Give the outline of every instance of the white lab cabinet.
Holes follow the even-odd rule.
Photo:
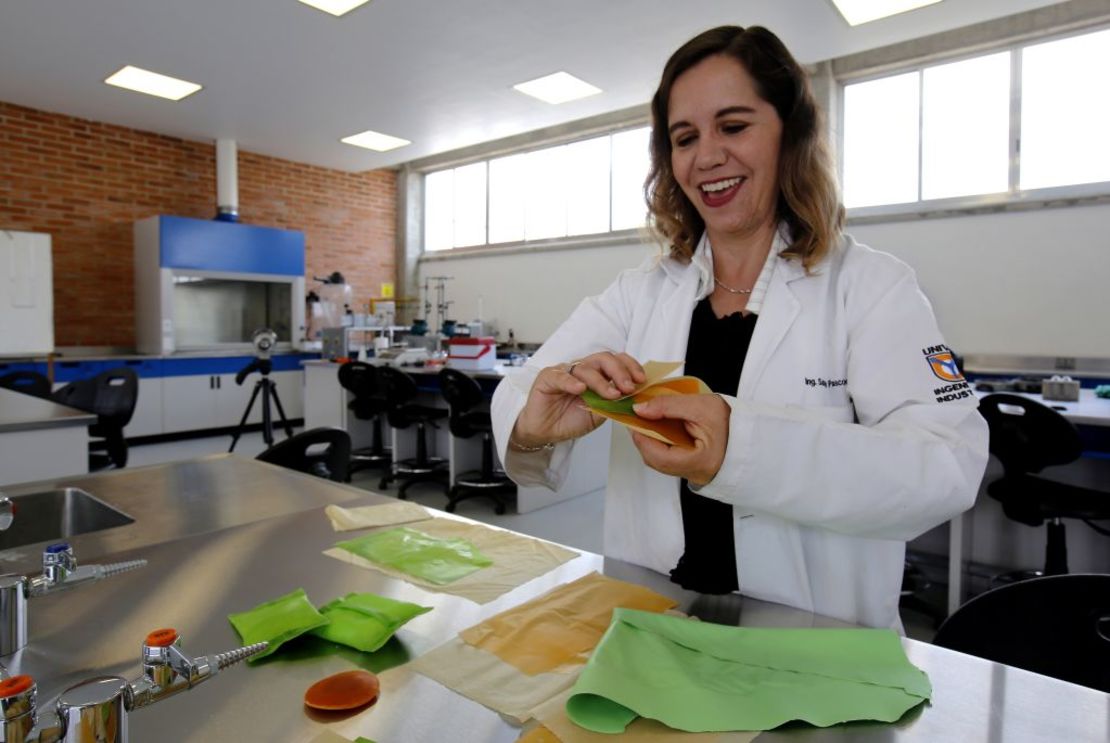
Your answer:
[[[40,356],[54,352],[51,237],[47,234],[5,230],[0,230],[0,356]]]

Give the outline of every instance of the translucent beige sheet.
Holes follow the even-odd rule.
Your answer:
[[[675,602],[640,586],[606,577],[594,572],[570,583],[559,586],[537,598],[501,613],[463,632],[459,636],[415,660],[410,666],[415,670],[521,724],[532,718],[534,709],[559,693],[570,689],[592,650],[609,624],[613,608],[620,606],[636,606],[647,610],[662,611],[673,606]]]
[[[460,637],[469,644],[495,654],[524,673],[531,674],[563,671],[583,665],[609,626],[614,608],[620,607],[660,613],[676,606],[676,602],[641,586],[607,577],[594,572],[570,583],[562,585],[538,597],[497,615],[460,633]]]
[[[625,743],[749,743],[758,736],[758,732],[702,733],[688,733],[674,730],[657,721],[641,718],[630,724],[623,734],[616,735],[591,732],[572,723],[565,712],[566,702],[573,690],[565,690],[533,710],[534,717],[541,724],[537,730],[547,731],[534,734],[538,737],[528,738],[526,733],[519,739],[528,743],[543,743],[547,741],[558,741],[562,743],[614,743],[618,741]]]
[[[564,691],[569,692],[577,677],[578,668],[568,673],[544,673],[529,675],[508,664],[492,653],[473,647],[457,637],[424,654],[409,664],[413,670],[438,682],[456,692],[497,712],[520,725],[533,717],[533,710],[552,697]]]
[[[328,505],[325,509],[325,513],[329,519],[333,528],[337,532],[403,524],[430,519],[432,515],[423,507],[410,502],[397,500],[396,502],[363,507],[347,508],[335,505]]]
[[[438,585],[372,562],[339,548],[327,549],[324,554],[339,560],[364,568],[377,571],[436,592],[460,596],[484,604],[578,556],[577,552],[535,539],[479,525],[442,518],[435,518],[418,523],[419,530],[434,537],[466,539],[494,563],[448,585]]]

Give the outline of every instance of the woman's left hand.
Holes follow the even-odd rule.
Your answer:
[[[714,478],[722,465],[729,435],[730,406],[717,394],[664,395],[636,405],[634,409],[638,416],[650,420],[666,418],[683,421],[687,431],[695,441],[695,448],[691,449],[666,444],[633,431],[632,438],[646,465],[660,472],[684,478],[695,486],[705,485]]]

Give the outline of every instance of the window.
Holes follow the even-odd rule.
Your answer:
[[[649,129],[644,127],[569,143],[491,159],[456,168],[427,173],[424,182],[424,240],[426,252],[479,245],[491,245],[593,235],[645,226],[647,214],[642,188],[649,168]]]
[[[1110,115],[1110,99],[1095,92],[1101,89],[1098,72],[1110,64],[1110,30],[1024,46],[843,86],[842,166],[844,201],[849,209],[993,195],[1012,196],[1036,189],[1110,181],[1110,143],[1098,129]]]

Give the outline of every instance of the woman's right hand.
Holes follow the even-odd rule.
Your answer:
[[[518,418],[510,438],[510,443],[521,449],[530,449],[583,436],[598,427],[605,419],[590,412],[583,403],[579,396],[589,388],[607,399],[617,399],[630,393],[646,379],[643,369],[635,359],[624,353],[599,352],[572,363],[544,368],[536,378],[525,405]]]

